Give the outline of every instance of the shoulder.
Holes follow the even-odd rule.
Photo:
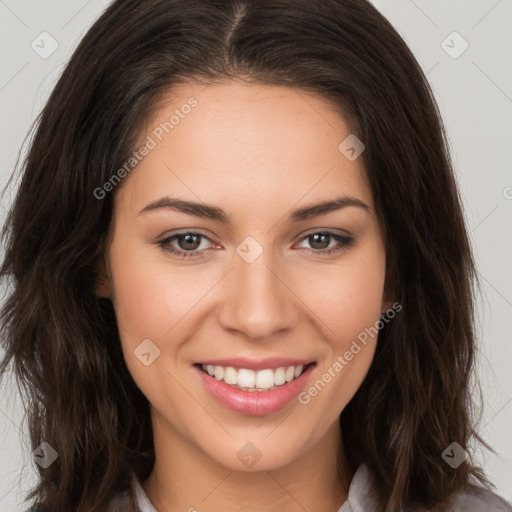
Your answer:
[[[468,484],[463,491],[460,491],[453,494],[444,502],[439,504],[428,510],[417,502],[412,502],[405,508],[406,512],[512,512],[512,504],[490,490],[474,484]],[[378,503],[374,497],[374,493],[372,489],[374,487],[373,474],[365,464],[359,468],[354,476],[353,481],[349,490],[349,497],[348,501],[352,508],[347,507],[339,510],[343,512],[378,510]]]
[[[123,492],[115,495],[113,499],[111,500],[109,505],[105,512],[125,512],[130,504],[130,498],[128,492]],[[24,512],[47,512],[40,507],[36,506],[32,506],[32,507],[23,511]]]
[[[453,512],[480,512],[485,510],[487,512],[512,512],[512,504],[490,490],[474,485],[468,485],[464,491],[456,494],[452,499]]]
[[[446,505],[439,509],[435,508],[433,509],[440,512],[512,512],[512,504],[493,492],[485,488],[470,484],[465,489],[451,496]]]

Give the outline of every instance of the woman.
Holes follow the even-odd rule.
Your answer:
[[[469,379],[474,365],[473,294],[474,265],[440,117],[429,86],[406,44],[371,4],[360,0],[283,1],[119,0],[112,3],[81,41],[42,112],[4,233],[6,252],[1,275],[14,281],[2,313],[5,355],[0,372],[12,363],[19,383],[27,390],[30,434],[41,481],[29,496],[40,510],[84,511],[125,510],[155,511],[314,510],[338,512],[420,510],[507,510],[510,506],[488,488],[490,483],[467,451],[473,438],[487,446],[474,429]]]

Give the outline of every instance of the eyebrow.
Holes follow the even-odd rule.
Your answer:
[[[218,221],[224,224],[230,224],[231,220],[225,211],[218,207],[211,205],[164,196],[150,203],[139,212],[139,215],[145,213],[162,209],[171,209],[201,218],[206,218]],[[370,212],[370,207],[362,201],[353,197],[343,196],[334,199],[325,201],[294,210],[288,215],[288,222],[296,222],[303,221],[312,217],[323,215],[348,207],[358,207]]]

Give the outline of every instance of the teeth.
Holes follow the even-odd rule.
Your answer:
[[[303,365],[276,368],[276,370],[269,369],[265,369],[258,371],[242,368],[237,370],[233,367],[226,367],[202,364],[201,368],[211,376],[218,380],[222,380],[236,388],[248,391],[263,391],[275,389],[280,386],[297,378],[305,370]]]
[[[287,368],[285,374],[285,378],[286,382],[289,382],[294,379],[294,372],[295,370],[293,366],[291,366]]]
[[[225,369],[224,376],[224,381],[228,384],[238,384],[238,380],[237,371],[232,367],[228,367]]]
[[[274,386],[275,380],[274,371],[270,369],[262,370],[256,373],[256,387],[259,388],[268,389]]]
[[[238,384],[242,387],[246,387],[251,388],[255,387],[256,378],[256,374],[254,371],[247,369],[240,369],[238,372]]]
[[[214,373],[215,378],[218,380],[223,380],[224,376],[224,367],[219,366],[215,366]]]
[[[286,381],[285,374],[285,370],[283,367],[279,367],[274,373],[274,382],[276,386],[283,385]]]

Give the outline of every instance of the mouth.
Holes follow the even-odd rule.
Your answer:
[[[262,392],[274,390],[300,377],[307,369],[310,365],[316,365],[316,362],[312,362],[305,365],[295,365],[281,366],[275,369],[269,368],[258,370],[254,370],[247,368],[238,368],[231,366],[224,366],[198,363],[196,365],[202,372],[239,390],[250,392]]]
[[[300,361],[305,364],[290,364],[276,367],[276,364],[259,365],[260,369],[250,369],[243,366],[226,366],[218,364],[197,363],[193,365],[196,374],[210,395],[221,405],[233,411],[247,415],[259,416],[273,413],[279,411],[292,402],[305,386],[317,362],[306,362]]]

